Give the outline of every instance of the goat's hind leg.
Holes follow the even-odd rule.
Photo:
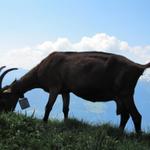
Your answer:
[[[121,131],[124,131],[124,129],[128,121],[130,116],[126,109],[122,111],[120,115],[120,124],[119,129],[120,127]]]
[[[128,110],[127,110],[125,105],[122,99],[120,99],[116,101],[117,107],[117,112],[116,110],[117,115],[120,115],[120,123],[119,127],[121,130],[123,132],[126,125],[128,121],[130,116]]]
[[[141,115],[138,111],[135,105],[134,100],[132,95],[131,97],[129,97],[124,101],[127,109],[128,109],[128,111],[132,118],[135,128],[135,130],[137,133],[141,133],[141,124],[142,116]]]

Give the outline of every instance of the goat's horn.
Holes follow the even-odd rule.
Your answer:
[[[2,89],[2,81],[5,75],[9,72],[13,70],[17,70],[19,68],[13,68],[9,69],[2,73],[0,77],[0,89]],[[2,66],[1,68],[3,69]]]
[[[6,67],[7,66],[2,66],[1,68],[0,66],[0,71]]]

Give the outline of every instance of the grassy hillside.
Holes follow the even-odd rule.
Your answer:
[[[132,133],[122,135],[117,128],[107,124],[96,126],[92,126],[80,121],[73,119],[71,119],[64,123],[56,120],[50,121],[46,124],[39,120],[32,117],[27,117],[19,114],[11,113],[6,114],[0,114],[0,150],[150,150],[150,134],[146,133],[141,136],[138,136]]]

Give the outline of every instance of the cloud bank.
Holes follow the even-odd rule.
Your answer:
[[[6,52],[0,53],[0,66],[5,65],[11,67],[17,67],[25,69],[30,69],[40,62],[41,60],[54,51],[101,51],[114,53],[123,55],[136,62],[143,64],[150,62],[150,45],[142,46],[131,46],[125,41],[120,40],[116,37],[108,35],[104,33],[97,33],[96,35],[89,37],[82,37],[80,41],[75,43],[71,42],[68,38],[59,38],[55,41],[46,41],[40,44],[33,47],[27,47],[19,49],[16,49],[10,50]],[[149,68],[144,74],[143,79],[145,79],[150,80],[150,73]]]

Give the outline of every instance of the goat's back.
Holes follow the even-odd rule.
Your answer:
[[[141,65],[137,64],[122,56],[109,53],[99,52],[56,52],[51,54],[46,58],[39,64],[38,75],[40,82],[43,87],[52,88],[59,88],[67,90],[76,93],[79,91],[90,91],[94,89],[94,91],[100,91],[104,93],[107,91],[114,93],[119,92],[125,89],[125,88],[129,90],[132,88],[133,89],[138,79],[143,72]]]

